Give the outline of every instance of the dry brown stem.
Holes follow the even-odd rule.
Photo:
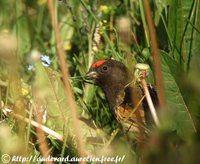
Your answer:
[[[158,97],[160,105],[161,109],[162,107],[162,110],[165,105],[164,88],[162,76],[161,65],[160,57],[157,43],[156,34],[153,21],[152,18],[151,10],[149,2],[149,0],[144,0],[144,5],[146,17],[146,19],[148,27],[151,46],[152,52],[153,61],[155,70],[155,73],[156,85],[158,93]]]
[[[69,80],[69,72],[68,67],[65,61],[65,56],[66,56],[65,52],[63,48],[62,41],[59,29],[58,22],[57,18],[55,5],[53,0],[48,0],[48,4],[49,12],[51,17],[53,29],[55,33],[55,37],[57,53],[58,54],[59,62],[61,70],[63,76],[63,80],[65,88],[65,92],[66,94],[69,107],[72,117],[72,122],[76,137],[77,147],[78,152],[81,157],[82,157],[85,155],[84,150],[84,145],[82,137],[80,130],[80,125],[79,121],[77,117],[76,105],[74,97],[71,86]]]

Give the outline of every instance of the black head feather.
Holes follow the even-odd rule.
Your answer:
[[[109,103],[109,107],[110,107],[112,111],[113,109],[116,105],[120,103],[119,97],[121,96],[123,99],[125,95],[125,93],[124,91],[126,86],[130,83],[131,79],[131,75],[126,66],[122,63],[115,60],[109,59],[107,60],[102,60],[98,61],[92,65],[89,71],[86,75],[85,78],[89,80],[95,80],[96,83],[100,86],[101,86],[105,93]]]

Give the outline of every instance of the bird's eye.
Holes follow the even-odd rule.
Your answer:
[[[103,69],[105,71],[108,69],[107,66],[103,66],[102,70]]]
[[[105,65],[101,67],[100,72],[104,74],[105,73],[107,73],[108,69],[108,67],[109,66]]]

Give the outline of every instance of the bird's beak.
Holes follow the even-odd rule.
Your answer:
[[[98,75],[96,71],[88,71],[90,72],[86,73],[85,78],[87,80],[92,80],[97,79]]]

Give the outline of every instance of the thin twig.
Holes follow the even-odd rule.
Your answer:
[[[135,75],[137,79],[136,80],[142,85],[145,96],[151,113],[154,121],[156,125],[156,126],[160,126],[160,122],[157,115],[154,105],[152,101],[151,96],[149,92],[149,90],[145,79],[148,75],[148,73],[149,65],[141,63],[139,63],[135,65]]]
[[[130,117],[131,119],[132,114],[135,113],[136,110],[139,109],[139,105],[140,106],[142,102],[145,97],[146,96],[143,96],[136,105],[128,116],[126,116],[125,121],[127,121]]]
[[[138,108],[135,112],[135,114],[138,126],[139,133],[138,138],[139,143],[138,144],[140,150],[141,148],[141,151],[144,147],[144,143],[143,145],[145,138],[145,130],[143,124],[143,118],[140,111],[142,110],[140,106],[138,106]],[[131,92],[131,98],[132,104],[137,105],[137,104],[140,100],[138,96],[136,95],[138,95],[136,90],[134,89],[132,89]]]
[[[12,116],[12,117],[20,120],[23,121],[28,124],[30,123],[33,126],[37,128],[39,128],[45,132],[46,133],[59,140],[63,142],[64,141],[63,136],[56,132],[41,124],[35,121],[31,120],[30,119],[23,116],[19,114],[13,112],[12,109],[6,109],[8,108],[2,110],[5,115],[8,116],[8,115]]]
[[[52,136],[53,137],[54,137],[59,140],[63,142],[64,138],[63,140],[63,136],[62,136],[58,133],[41,124],[35,121],[29,119],[18,114],[11,112],[13,113],[10,113],[11,116],[15,118],[23,121],[27,123],[29,123],[33,126],[40,129],[46,133]]]
[[[149,92],[146,81],[144,78],[141,78],[141,83],[143,87],[144,92],[147,100],[148,105],[154,121],[157,126],[160,126],[160,121],[159,120],[154,106]]]

